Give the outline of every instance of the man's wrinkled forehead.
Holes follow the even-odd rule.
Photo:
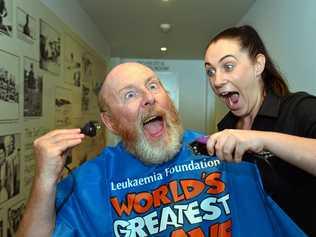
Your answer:
[[[127,86],[129,86],[133,85],[137,86],[143,83],[149,79],[147,78],[157,78],[157,77],[153,71],[147,67],[141,64],[135,63],[125,63],[127,64],[122,64],[118,66],[111,71],[107,77],[106,82],[107,88],[108,86],[111,90],[118,91]]]

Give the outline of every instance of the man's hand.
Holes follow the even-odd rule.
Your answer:
[[[64,129],[60,130],[55,130],[50,132],[35,140],[33,144],[36,162],[36,170],[35,177],[33,182],[31,194],[29,199],[22,219],[19,226],[16,236],[19,237],[25,236],[36,237],[48,237],[52,235],[55,224],[55,205],[56,185],[65,164],[66,153],[73,147],[81,143],[81,142],[85,135],[80,134],[80,129]]]
[[[35,140],[33,144],[36,161],[36,178],[40,180],[45,184],[56,184],[60,176],[64,166],[65,162],[65,158],[69,149],[81,143],[82,139],[84,138],[84,134],[80,134],[80,129],[62,129],[52,131]]]
[[[207,142],[207,149],[210,155],[216,154],[219,159],[229,161],[240,162],[245,152],[250,151],[250,152],[259,153],[264,149],[263,143],[260,138],[260,131],[247,130],[227,129],[220,132],[218,132],[210,136]]]

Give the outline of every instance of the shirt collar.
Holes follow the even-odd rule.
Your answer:
[[[281,98],[270,91],[268,91],[264,101],[257,115],[262,116],[274,117],[278,117],[280,108],[281,100]]]
[[[272,91],[268,91],[263,103],[257,115],[258,116],[264,116],[271,117],[275,118],[278,117],[281,103],[281,98],[273,93]],[[218,124],[217,126],[219,131],[223,130],[224,129],[234,129],[238,120],[238,117],[233,114],[230,110]]]

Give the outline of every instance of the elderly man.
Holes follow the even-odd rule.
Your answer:
[[[107,76],[100,91],[99,100],[102,121],[108,129],[122,138],[122,142],[113,148],[106,148],[99,157],[87,163],[75,171],[75,181],[70,177],[60,184],[57,194],[57,217],[55,226],[55,206],[56,186],[65,163],[63,155],[66,150],[79,144],[85,136],[80,133],[80,129],[55,130],[35,140],[34,145],[36,157],[36,173],[30,199],[18,232],[18,236],[50,236],[54,232],[55,236],[113,236],[115,231],[120,232],[129,231],[119,221],[115,223],[114,213],[117,211],[130,213],[131,206],[124,210],[124,203],[118,211],[122,197],[117,199],[109,199],[115,195],[124,195],[138,187],[144,187],[161,179],[163,174],[154,170],[162,164],[167,162],[176,156],[180,149],[183,135],[183,131],[178,114],[169,96],[154,72],[143,65],[136,63],[126,63],[116,66]],[[199,135],[188,131],[185,135],[185,140],[191,141]],[[75,183],[75,190],[60,208],[58,204],[63,203]],[[143,203],[135,209],[141,209],[150,204]],[[114,192],[123,190],[122,194]],[[145,231],[138,228],[138,232]],[[166,195],[162,193],[158,195]]]

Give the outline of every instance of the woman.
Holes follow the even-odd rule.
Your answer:
[[[260,159],[256,161],[263,180],[264,188],[289,216],[310,236],[316,236],[316,226],[313,216],[316,212],[316,207],[314,203],[316,196],[313,190],[316,186],[316,126],[316,97],[303,92],[295,93],[290,93],[284,80],[273,63],[258,33],[250,26],[228,28],[215,36],[208,45],[205,54],[205,66],[209,81],[214,92],[225,104],[229,110],[227,114],[218,125],[219,132],[210,136],[207,147],[210,154],[215,154],[222,160],[239,162],[245,154],[257,154],[268,151],[266,159]]]

